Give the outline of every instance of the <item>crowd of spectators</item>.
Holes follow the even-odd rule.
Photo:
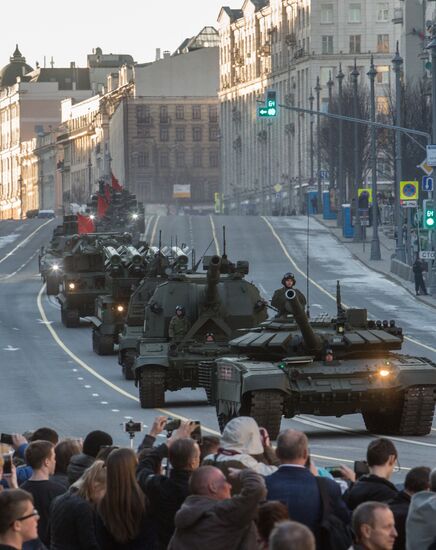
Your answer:
[[[48,428],[40,428],[27,437],[17,434],[12,435],[13,466],[4,473],[2,454],[0,458],[0,550],[309,550],[436,550],[436,471],[423,466],[409,470],[402,485],[398,486],[391,481],[398,466],[398,454],[393,442],[386,438],[373,439],[368,446],[366,460],[368,472],[357,477],[351,468],[339,465],[332,470],[316,467],[310,457],[308,437],[302,432],[286,428],[279,435],[273,448],[267,432],[250,417],[235,418],[228,423],[221,437],[206,435],[200,440],[195,435],[198,426],[192,422],[181,422],[180,427],[169,433],[165,432],[167,417],[158,416],[137,450],[115,446],[110,435],[98,430],[90,432],[83,441],[71,439],[60,440],[56,432]]]

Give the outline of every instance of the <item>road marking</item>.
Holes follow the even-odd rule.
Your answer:
[[[274,228],[266,217],[262,216],[263,221],[266,223],[270,230],[282,249],[285,255],[288,259],[296,271],[317,288],[325,294],[335,302],[336,302],[336,297],[324,288],[311,278],[306,275],[298,266],[295,261],[290,255],[282,240],[277,233]],[[433,347],[419,341],[411,337],[404,335],[404,339],[409,341],[428,350],[436,353],[436,348]],[[341,303],[347,309],[351,307],[343,302]]]
[[[151,247],[153,243],[155,238],[156,233],[159,220],[161,216],[159,214],[156,218],[153,228],[152,233],[150,239],[150,245]]]
[[[31,238],[31,237],[39,231],[48,224],[52,222],[53,220],[51,219],[46,222],[45,222],[30,234],[20,243],[12,250],[2,258],[0,260],[0,264],[6,260],[9,257],[14,254],[16,250],[17,250],[26,244]]]
[[[154,216],[154,215],[148,217],[147,222],[144,233],[144,238],[146,242],[147,240],[147,236],[149,229],[149,227]]]
[[[10,345],[9,345],[5,348],[2,349],[5,351],[11,351],[11,352],[20,350],[20,348],[16,348]]]
[[[220,255],[220,248],[216,233],[215,225],[211,214],[209,214],[209,217],[212,229],[212,233],[217,255]]]
[[[0,282],[1,282],[13,277],[20,271],[35,257],[38,252],[38,250],[28,258],[17,270],[10,274],[0,277]]]

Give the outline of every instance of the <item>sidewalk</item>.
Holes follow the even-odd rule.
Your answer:
[[[383,230],[383,225],[379,229],[379,235],[381,255],[382,260],[376,261],[370,259],[372,228],[369,228],[366,243],[354,243],[352,238],[344,238],[342,234],[342,229],[336,226],[336,220],[327,220],[323,219],[322,215],[314,215],[318,222],[325,226],[336,239],[344,244],[355,258],[359,260],[371,269],[384,275],[389,279],[405,288],[416,300],[424,303],[432,307],[436,308],[436,296],[416,296],[414,284],[398,276],[390,271],[391,263],[391,257],[395,251],[395,240],[386,236]]]

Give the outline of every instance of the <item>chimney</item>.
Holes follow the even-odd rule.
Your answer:
[[[166,59],[170,57],[171,55],[170,51],[166,50],[163,53],[163,58]]]
[[[161,50],[160,48],[156,48],[156,56],[155,61],[157,61],[161,59]]]
[[[70,68],[73,69],[77,66],[76,65],[74,61],[73,61],[71,62],[70,63]]]

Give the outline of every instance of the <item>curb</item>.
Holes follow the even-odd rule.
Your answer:
[[[324,223],[320,219],[316,218],[319,223],[324,226],[335,239],[340,243],[347,247],[348,250],[354,259],[358,261],[370,269],[385,277],[392,282],[400,286],[406,290],[410,295],[418,301],[435,309],[436,309],[436,302],[435,304],[422,299],[420,296],[416,296],[414,292],[409,289],[408,287],[403,284],[402,279],[397,278],[389,272],[387,272],[377,269],[358,256],[348,247],[346,242],[340,239],[330,227],[330,226]]]

